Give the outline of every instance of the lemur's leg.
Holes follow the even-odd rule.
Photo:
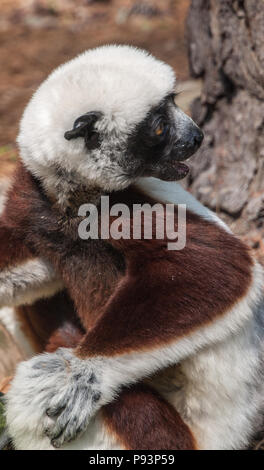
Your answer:
[[[125,449],[132,450],[192,450],[196,449],[196,445],[195,440],[189,428],[183,421],[177,411],[156,392],[149,387],[142,385],[134,385],[133,387],[122,390],[117,399],[102,408],[101,413],[104,423],[107,427],[110,434],[115,434]]]
[[[74,305],[64,289],[52,297],[41,299],[31,305],[25,305],[15,309],[16,318],[27,342],[31,347],[35,353],[45,352],[53,352],[60,347],[75,347],[80,341],[84,333],[74,309]]]

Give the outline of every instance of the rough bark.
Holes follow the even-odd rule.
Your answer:
[[[264,4],[263,0],[192,0],[187,22],[190,65],[192,76],[203,78],[202,96],[193,103],[192,112],[194,118],[204,130],[205,134],[204,144],[193,162],[191,174],[188,183],[192,192],[206,205],[219,212],[231,225],[236,232],[247,237],[255,248],[262,249],[264,229]]]

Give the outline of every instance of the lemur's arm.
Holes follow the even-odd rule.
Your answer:
[[[16,235],[16,230],[7,226],[2,218],[0,218],[0,307],[9,306],[13,307],[21,305],[30,304],[41,298],[50,296],[62,288],[62,284],[51,265],[48,261],[36,257],[32,255],[19,236]]]
[[[16,306],[30,304],[41,298],[51,296],[62,288],[62,282],[58,278],[51,264],[43,258],[37,257],[25,243],[25,231],[27,230],[26,221],[24,216],[27,208],[23,199],[26,193],[26,189],[30,189],[25,173],[19,166],[15,175],[13,183],[8,193],[4,209],[0,217],[0,308],[4,306]]]
[[[11,230],[3,224],[0,218],[0,308],[7,306],[14,307],[33,303],[40,298],[51,296],[62,288],[62,283],[59,279],[50,263],[43,259],[34,257],[19,238],[16,238],[14,230]]]

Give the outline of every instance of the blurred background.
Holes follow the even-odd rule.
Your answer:
[[[183,184],[203,203],[219,214],[230,226],[235,233],[243,238],[255,252],[260,261],[264,263],[264,26],[264,2],[259,0],[46,0],[0,0],[0,196],[7,186],[18,156],[15,142],[20,118],[26,104],[38,86],[54,68],[86,49],[107,43],[130,44],[144,48],[171,65],[175,69],[178,80],[178,104],[193,117],[205,132],[205,139],[201,148],[192,161],[190,174]],[[0,366],[0,379],[12,372],[21,354],[0,322],[0,352],[8,347],[12,354],[2,355]]]

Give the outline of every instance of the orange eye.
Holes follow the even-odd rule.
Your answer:
[[[162,135],[164,131],[165,128],[163,124],[161,124],[163,123],[159,124],[155,131],[155,134],[158,136]]]

